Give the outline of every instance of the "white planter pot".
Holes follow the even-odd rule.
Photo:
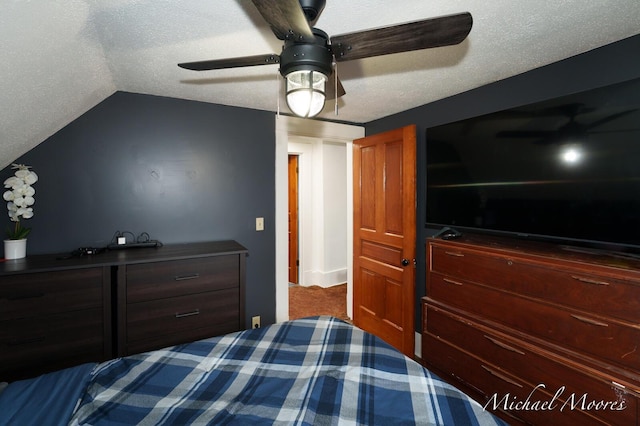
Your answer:
[[[15,259],[20,259],[26,257],[26,247],[27,239],[22,239],[20,240],[4,240],[4,256],[6,260]]]

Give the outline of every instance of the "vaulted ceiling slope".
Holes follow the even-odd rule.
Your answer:
[[[281,52],[281,45],[249,0],[5,0],[0,15],[0,97],[0,168],[4,167],[116,91],[124,91],[194,100],[271,111],[286,110],[277,65],[199,72],[181,69],[175,64],[183,62]],[[339,116],[335,117],[334,106],[330,100],[320,118],[364,123],[521,73],[640,33],[640,0],[526,0],[428,0],[329,0],[316,26],[333,35],[468,11],[473,15],[474,23],[469,37],[459,45],[339,63],[338,71],[347,94],[339,100]]]

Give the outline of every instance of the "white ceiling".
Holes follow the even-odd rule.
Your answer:
[[[0,0],[0,97],[0,168],[4,167],[116,91],[123,91],[179,98],[272,111],[278,109],[279,74],[275,65],[203,72],[188,71],[177,67],[176,63],[281,52],[281,45],[249,0]],[[339,63],[338,72],[347,93],[339,102],[339,117],[334,115],[332,102],[327,102],[322,118],[364,123],[521,73],[640,33],[640,1],[636,0],[397,0],[327,0],[327,5],[316,26],[333,35],[467,11],[473,15],[474,24],[469,37],[460,45]],[[286,103],[280,99],[281,110],[286,110]]]

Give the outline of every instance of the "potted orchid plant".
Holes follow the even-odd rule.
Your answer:
[[[25,257],[26,253],[26,238],[32,229],[22,226],[21,219],[30,219],[34,214],[33,209],[35,190],[32,185],[37,182],[38,178],[37,174],[30,170],[30,166],[19,164],[13,164],[12,168],[16,170],[14,176],[10,177],[4,181],[4,186],[7,190],[3,193],[3,198],[7,203],[7,207],[9,216],[14,225],[7,230],[7,240],[5,240],[5,259],[14,259]]]

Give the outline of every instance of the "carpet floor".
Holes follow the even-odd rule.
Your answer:
[[[289,315],[290,319],[296,319],[310,316],[325,315],[330,315],[345,320],[349,320],[346,310],[346,284],[325,288],[318,286],[307,286],[293,285],[289,287]]]

